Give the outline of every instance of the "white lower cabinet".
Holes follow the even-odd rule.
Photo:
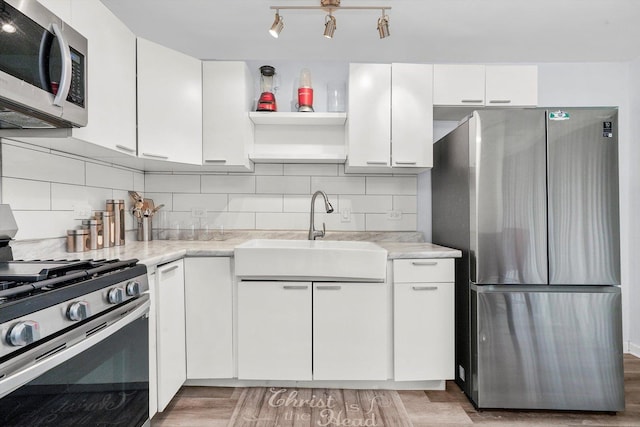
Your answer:
[[[387,346],[386,335],[388,318],[387,301],[387,285],[383,283],[313,283],[313,380],[387,380]]]
[[[275,282],[238,282],[238,378],[257,380],[386,380],[388,359],[387,324],[389,320],[387,287],[386,283],[365,283]]]
[[[233,354],[233,291],[231,265],[231,257],[190,257],[185,259],[185,299],[186,333],[187,379],[203,379],[232,378],[234,373]]]
[[[452,259],[425,260],[394,260],[394,380],[399,381],[416,381],[453,379],[454,375],[454,265]]]
[[[238,378],[258,380],[312,380],[312,343],[310,335],[312,327],[312,282],[278,282],[240,281],[238,287]]]
[[[185,318],[184,265],[183,259],[159,266],[156,271],[156,321],[157,383],[157,403],[159,411],[163,411],[176,393],[186,380]]]
[[[157,323],[156,318],[157,314],[156,305],[156,294],[157,290],[156,283],[156,274],[155,271],[148,273],[148,279],[150,300],[149,323],[149,417],[152,418],[158,412],[157,379],[157,346],[156,333]]]

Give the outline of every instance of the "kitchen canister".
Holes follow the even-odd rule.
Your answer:
[[[89,229],[85,228],[79,228],[75,229],[67,230],[67,252],[83,252],[89,250],[89,243],[90,233]]]
[[[144,216],[138,220],[137,239],[139,241],[152,241],[152,216]]]
[[[103,236],[103,223],[101,219],[90,218],[92,219],[88,219],[82,220],[82,227],[89,230],[89,249],[94,250],[98,249],[102,249],[104,245]]]
[[[96,219],[102,220],[102,233],[103,247],[106,248],[114,246],[115,244],[114,237],[115,239],[115,229],[114,216],[113,212],[107,211],[95,211],[94,215]]]
[[[125,235],[124,200],[120,200],[108,199],[106,202],[106,210],[113,213],[114,237],[114,245],[116,246],[125,245]]]

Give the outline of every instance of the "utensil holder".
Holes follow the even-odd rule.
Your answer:
[[[152,237],[152,217],[148,216],[144,216],[138,220],[137,238],[138,241],[149,241],[153,240]]]

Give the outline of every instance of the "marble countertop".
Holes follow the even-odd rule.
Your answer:
[[[234,233],[225,240],[157,240],[146,242],[128,241],[125,245],[98,250],[75,253],[68,253],[57,239],[28,244],[17,242],[12,244],[15,259],[110,259],[114,258],[125,259],[135,258],[148,266],[155,266],[187,256],[233,256],[235,246],[254,238],[291,239],[301,239],[306,238],[306,233],[248,232],[246,233]],[[328,232],[327,240],[349,240],[372,241],[388,251],[388,259],[425,258],[453,258],[462,256],[461,251],[425,242],[414,241],[420,238],[417,233],[343,233],[331,235]]]

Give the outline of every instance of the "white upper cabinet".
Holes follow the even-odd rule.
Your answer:
[[[437,106],[496,106],[500,107],[513,106],[536,106],[538,97],[537,80],[537,66],[531,65],[458,65],[438,64],[434,66],[433,91],[433,103]]]
[[[73,129],[73,136],[89,142],[136,156],[136,40],[135,35],[98,0],[72,0],[72,26],[88,39],[88,123],[86,127]]]
[[[138,155],[142,158],[201,165],[202,161],[202,64],[199,60],[144,39],[138,38],[138,80]]]
[[[348,97],[349,101],[349,109],[347,123],[347,142],[348,146],[347,167],[352,168],[372,167],[379,168],[388,168],[390,164],[391,116],[391,64],[350,64]]]
[[[426,64],[405,64],[393,63],[392,68],[392,83],[391,130],[392,166],[404,168],[419,168],[432,167],[433,163],[433,105],[432,101],[433,95],[433,66]]]
[[[436,105],[464,106],[475,105],[483,106],[485,98],[485,69],[484,65],[445,65],[437,64],[433,66],[433,104]]]
[[[253,171],[253,162],[248,158],[254,144],[254,126],[249,116],[253,103],[253,79],[245,62],[204,61],[202,67],[203,77],[203,161],[204,165],[231,171]]]
[[[501,66],[495,65],[490,66],[486,66],[486,106],[536,106],[538,103],[538,89],[537,66],[533,65]]]
[[[433,95],[433,70],[431,64],[351,64],[349,79],[349,111],[347,123],[348,131],[348,150],[346,172],[400,173],[404,172],[417,173],[419,168],[432,167],[433,109],[432,99]]]

